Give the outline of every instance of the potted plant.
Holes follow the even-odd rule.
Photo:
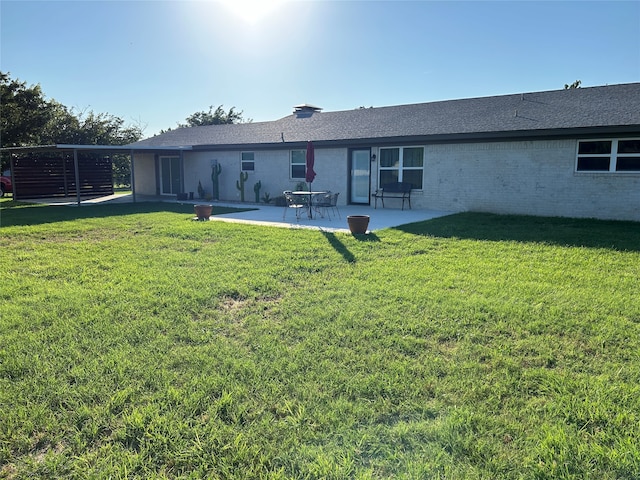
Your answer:
[[[212,213],[212,205],[196,204],[198,205],[194,205],[194,208],[196,216],[198,220],[203,221],[208,220]]]
[[[367,230],[370,218],[369,215],[348,215],[347,218],[349,228],[352,234],[365,234]]]

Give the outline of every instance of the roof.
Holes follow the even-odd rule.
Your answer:
[[[180,128],[134,143],[132,147],[161,147],[191,146],[194,150],[278,146],[314,141],[318,146],[361,143],[386,144],[404,141],[422,141],[426,142],[568,135],[583,134],[605,134],[609,132],[640,134],[640,83],[547,91],[373,108],[361,108],[347,111],[317,112],[307,116],[290,115],[276,121]]]
[[[133,150],[138,151],[157,151],[157,147],[141,145],[136,146],[130,145],[113,145],[83,144],[51,144],[49,145],[21,146],[0,148],[0,152],[15,153],[24,153],[48,151],[60,151],[79,150],[97,152],[124,152],[128,153]],[[167,146],[160,149],[162,151],[173,151],[190,150],[191,146]]]

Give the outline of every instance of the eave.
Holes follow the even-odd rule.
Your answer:
[[[478,142],[482,143],[508,140],[515,141],[579,138],[591,138],[601,136],[640,136],[640,125],[623,125],[621,126],[604,126],[557,129],[526,130],[493,132],[456,133],[448,134],[399,136],[391,137],[374,137],[350,139],[322,140],[314,140],[314,147],[319,148],[339,148],[359,146],[383,146],[405,144],[469,143]],[[195,145],[190,148],[194,151],[257,150],[274,150],[306,148],[306,142],[298,141],[296,142],[253,143],[225,144],[211,144]]]

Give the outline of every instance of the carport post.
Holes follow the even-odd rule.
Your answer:
[[[77,201],[77,205],[80,206],[81,204],[79,178],[79,170],[78,153],[77,149],[73,149],[74,158],[75,180],[76,185]]]
[[[19,198],[16,194],[16,190],[15,173],[14,175],[15,167],[14,153],[9,153],[10,164],[10,168],[12,183],[12,198],[14,201]]]
[[[180,192],[185,192],[184,175],[184,151],[180,150],[179,160],[180,164]]]
[[[135,177],[134,166],[134,152],[133,148],[130,152],[130,177],[132,192],[132,199],[133,203],[136,203]]]

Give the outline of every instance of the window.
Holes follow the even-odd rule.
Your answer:
[[[393,148],[380,148],[379,153],[379,185],[396,182],[408,182],[412,184],[412,188],[420,190],[423,186],[424,147],[395,147]]]
[[[640,172],[640,139],[632,139],[628,140],[619,140],[618,143],[616,165],[616,171],[631,171]]]
[[[243,172],[248,171],[253,172],[255,169],[254,156],[254,152],[241,152],[241,171]]]
[[[640,139],[615,139],[611,140],[599,140],[579,141],[578,143],[576,171],[580,172],[640,172]]]
[[[290,173],[291,179],[305,179],[306,169],[306,149],[302,150],[292,150],[290,160]]]

